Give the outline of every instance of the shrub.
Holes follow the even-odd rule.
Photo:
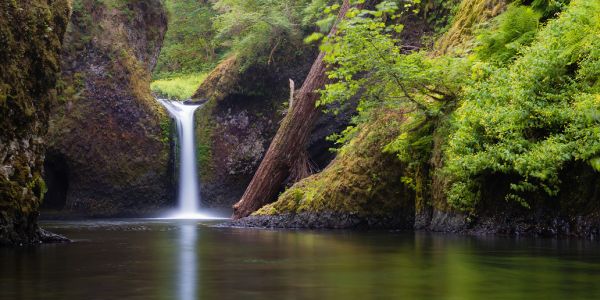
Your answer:
[[[477,39],[481,45],[476,48],[476,52],[480,59],[501,63],[505,63],[512,59],[523,46],[530,44],[536,34],[539,24],[540,14],[530,7],[522,6],[511,6],[506,12],[495,19],[496,24],[480,33]]]
[[[196,91],[204,79],[206,78],[207,74],[203,73],[198,74],[182,75],[171,78],[167,78],[154,81],[151,84],[151,90],[159,95],[174,99],[189,99]]]
[[[593,165],[600,153],[600,85],[598,81],[600,70],[600,1],[572,1],[568,9],[558,19],[550,21],[540,32],[534,41],[512,65],[505,67],[494,67],[484,63],[478,65],[476,74],[481,77],[465,92],[464,100],[455,115],[455,131],[447,144],[445,173],[453,180],[448,196],[451,203],[464,209],[472,209],[479,199],[482,178],[487,175],[503,174],[512,179],[507,200],[515,200],[528,207],[525,195],[539,192],[552,196],[559,192],[560,172],[571,162],[586,161]]]

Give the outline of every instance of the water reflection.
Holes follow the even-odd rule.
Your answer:
[[[79,241],[69,245],[53,245],[27,249],[0,249],[0,299],[129,299],[236,299],[496,299],[501,300],[600,299],[600,243],[587,241],[466,237],[461,236],[388,232],[294,231],[262,230],[208,227],[207,221],[98,222],[92,221],[85,223],[61,223],[50,229]]]
[[[179,247],[177,255],[179,259],[179,264],[177,281],[179,298],[181,300],[193,300],[197,299],[197,289],[196,284],[199,280],[197,276],[197,234],[198,232],[196,224],[190,223],[180,225],[179,242]]]

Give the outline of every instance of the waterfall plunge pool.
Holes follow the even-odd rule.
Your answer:
[[[0,248],[0,299],[291,299],[559,299],[600,299],[600,243],[593,241],[492,237],[476,237],[389,231],[371,231],[367,232],[276,230],[213,227],[216,221],[164,220],[127,220],[54,221],[41,223],[44,228],[74,239],[73,243],[14,249]]]

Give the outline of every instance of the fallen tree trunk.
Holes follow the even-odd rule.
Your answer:
[[[312,66],[307,77],[299,91],[295,93],[290,110],[284,118],[265,156],[240,201],[234,205],[233,219],[238,219],[249,215],[266,204],[273,202],[283,183],[291,174],[308,174],[297,169],[309,168],[306,150],[306,145],[315,122],[320,111],[316,108],[316,102],[319,96],[317,91],[324,86],[326,79],[326,66],[323,60],[325,53],[321,51]],[[337,23],[343,19],[350,7],[349,0],[344,0],[339,12],[336,23],[330,31],[329,36],[335,35],[337,31]],[[302,178],[293,178],[297,180]]]

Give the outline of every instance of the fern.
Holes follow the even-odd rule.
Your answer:
[[[538,28],[541,15],[532,8],[524,6],[511,6],[507,11],[495,20],[495,25],[481,33],[477,38],[481,46],[476,48],[476,52],[479,58],[483,60],[487,60],[503,64],[513,59],[523,46],[529,45],[533,39]]]

